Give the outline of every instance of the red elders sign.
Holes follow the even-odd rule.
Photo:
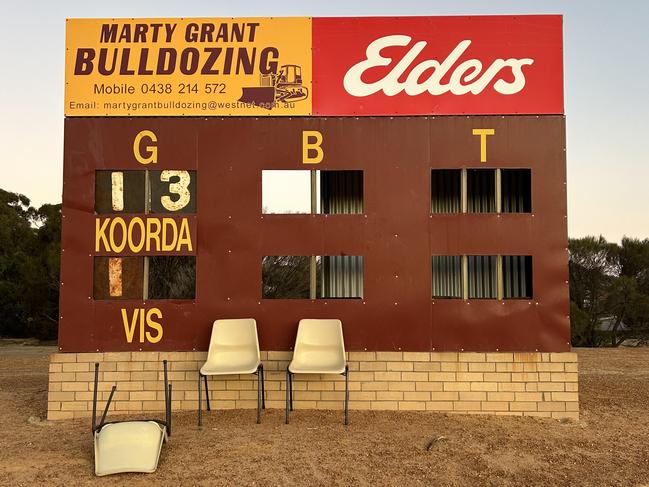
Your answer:
[[[421,17],[317,18],[313,18],[313,115],[391,115],[460,114],[562,114],[563,110],[562,17],[553,15],[535,16]]]

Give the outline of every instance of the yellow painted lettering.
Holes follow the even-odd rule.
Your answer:
[[[109,221],[110,223],[110,218],[107,218],[102,221],[98,218],[96,218],[95,245],[95,251],[98,252],[101,250],[101,245],[103,243],[104,250],[109,250],[109,242],[105,233],[108,227]]]
[[[187,248],[187,251],[192,251],[193,249],[188,221],[187,218],[182,218],[181,223],[176,251],[181,251],[184,244]]]
[[[147,340],[152,343],[158,343],[162,339],[163,333],[163,329],[162,324],[158,321],[153,320],[152,316],[154,316],[161,320],[162,318],[162,313],[160,309],[156,308],[151,308],[147,313],[146,322],[147,320],[147,326],[155,330],[157,333],[154,335],[147,331],[146,336]]]
[[[117,217],[111,220],[109,231],[110,250],[117,253],[121,253],[124,249],[126,245],[127,241],[127,229],[126,224],[122,217]],[[121,233],[122,237],[120,244],[117,245],[114,238],[115,228],[118,224],[123,229]]]
[[[160,233],[161,227],[159,219],[148,218],[146,223],[147,227],[146,252],[152,250],[151,241],[153,240],[155,244],[153,248],[154,251],[159,251],[161,246],[160,237]]]
[[[303,131],[302,134],[303,160],[303,164],[318,164],[324,159],[324,152],[322,147],[323,137],[319,131]],[[310,151],[315,151],[315,156],[310,155]]]
[[[129,222],[128,231],[128,244],[131,251],[135,253],[140,252],[144,246],[145,240],[145,226],[143,220],[139,217],[135,217]],[[133,230],[135,226],[139,226],[140,230],[140,239],[137,245],[135,243],[133,237]]]
[[[475,137],[476,135],[480,137],[480,162],[487,162],[487,136],[491,136],[495,134],[495,129],[473,129],[472,133]]]
[[[139,163],[144,164],[157,163],[157,145],[149,145],[144,148],[147,152],[145,155],[141,150],[141,145],[142,141],[145,137],[153,143],[157,143],[157,137],[151,130],[143,130],[137,134],[134,140],[133,147],[134,156]]]
[[[144,343],[145,335],[145,311],[142,307],[142,309],[139,309],[140,323],[140,343]]]
[[[176,244],[178,236],[178,230],[175,221],[171,218],[163,218],[162,225],[162,251],[172,251],[176,248]],[[167,230],[169,227],[171,230],[172,239],[169,242],[168,238],[169,234]]]
[[[134,310],[132,319],[129,320],[128,313],[126,309],[122,308],[121,311],[122,319],[126,337],[128,343],[132,343],[136,326],[136,321],[139,314],[139,310]]]

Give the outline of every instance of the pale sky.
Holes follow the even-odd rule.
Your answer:
[[[649,236],[649,1],[556,1],[494,0],[486,1],[452,0],[439,1],[379,0],[354,2],[333,0],[315,2],[287,0],[276,2],[253,0],[227,2],[190,0],[68,1],[0,0],[0,12],[4,22],[0,33],[0,146],[1,188],[27,195],[35,205],[60,202],[62,183],[64,56],[65,48],[65,17],[187,17],[433,15],[549,13],[564,15],[565,102],[567,122],[569,235],[573,237],[602,234],[609,240],[618,241],[624,235],[642,238]]]

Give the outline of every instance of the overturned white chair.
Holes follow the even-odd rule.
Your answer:
[[[198,373],[198,425],[202,426],[202,402],[201,381],[204,380],[207,410],[211,410],[210,406],[207,376],[224,375],[257,374],[257,423],[261,423],[261,409],[265,409],[264,384],[264,373],[260,358],[260,353],[255,319],[222,319],[214,321],[208,353],[207,360]]]
[[[349,375],[345,352],[344,341],[341,321],[336,319],[303,319],[299,322],[292,361],[287,368],[286,409],[285,422],[289,424],[289,410],[293,411],[293,374],[340,374],[345,377],[344,424],[348,425],[348,414],[349,392],[348,379]]]
[[[166,421],[152,420],[139,420],[106,422],[106,416],[116,389],[113,385],[100,422],[96,423],[97,396],[99,367],[99,363],[95,363],[92,423],[92,431],[94,439],[95,473],[98,476],[129,472],[151,473],[156,471],[163,443],[171,436],[171,404],[172,386],[168,383],[167,368],[167,360],[163,362],[164,373],[165,401]]]

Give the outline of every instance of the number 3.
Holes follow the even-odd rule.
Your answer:
[[[161,204],[169,211],[178,211],[185,207],[190,201],[190,192],[188,188],[190,181],[190,175],[188,171],[180,170],[162,170],[160,177],[161,181],[165,182],[169,182],[172,177],[178,177],[180,181],[169,184],[169,192],[177,195],[180,197],[175,202],[168,196],[161,196]]]

